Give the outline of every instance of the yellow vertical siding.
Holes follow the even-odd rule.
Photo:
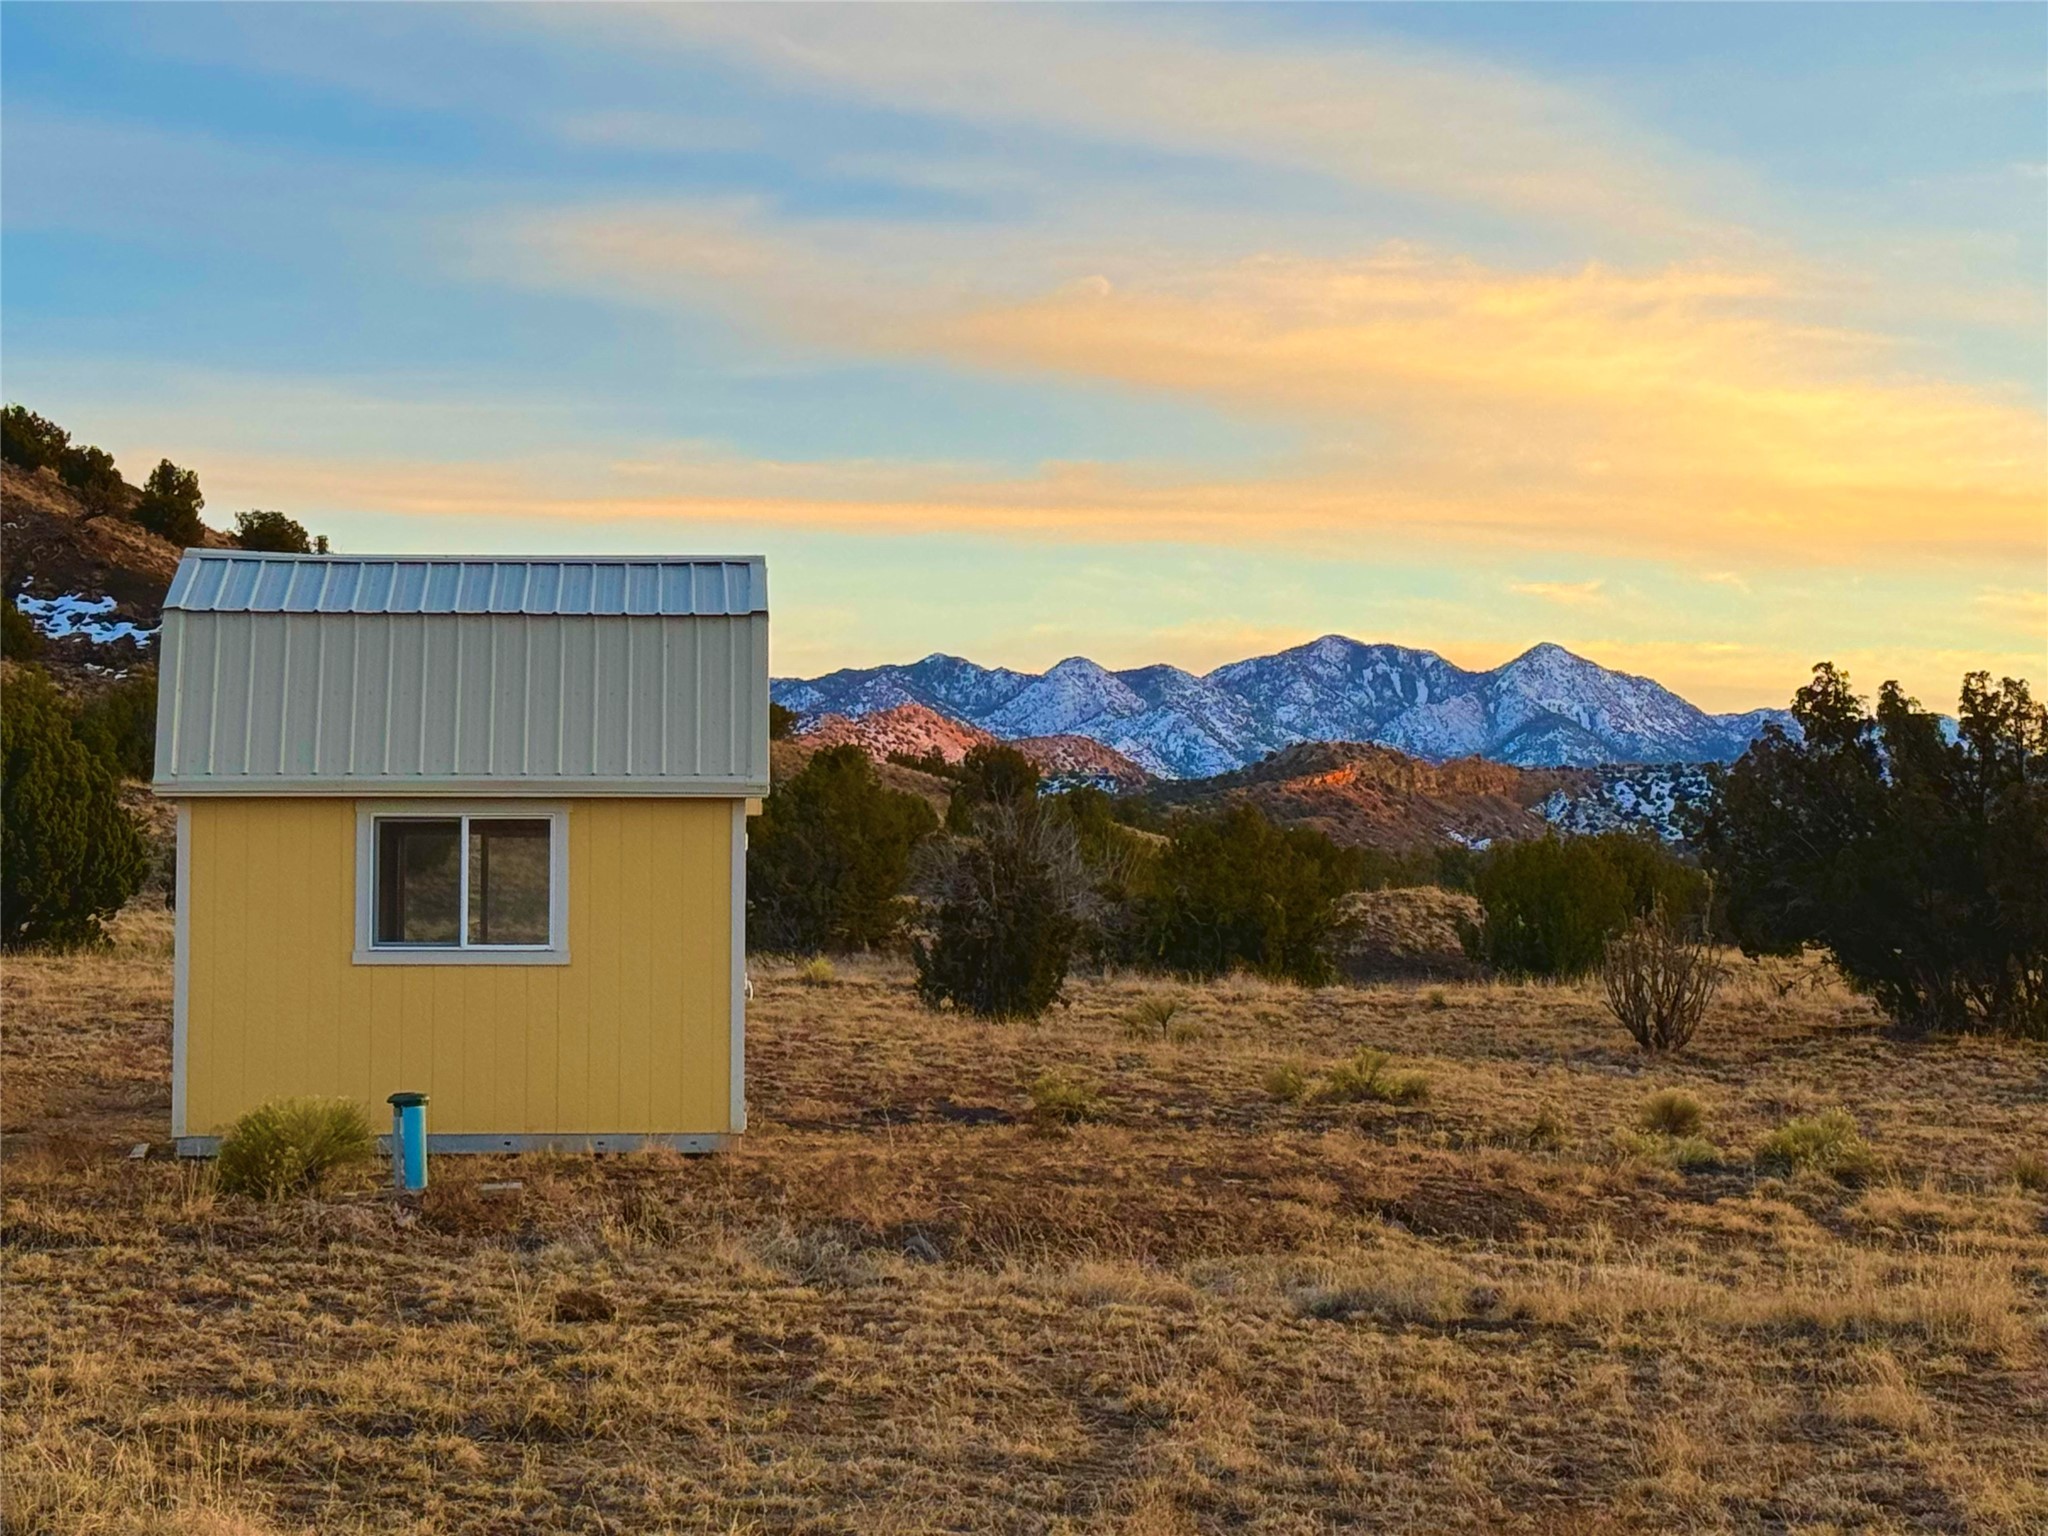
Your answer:
[[[284,1094],[340,1095],[362,1101],[381,1125],[386,1094],[405,1089],[430,1093],[429,1129],[438,1134],[723,1134],[729,1127],[732,803],[719,799],[571,800],[568,813],[569,962],[564,965],[355,965],[356,802],[340,798],[195,799],[191,803],[186,1022],[187,1134],[211,1135],[258,1102]]]

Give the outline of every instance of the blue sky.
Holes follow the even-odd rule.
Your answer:
[[[280,506],[352,549],[751,549],[771,556],[779,672],[911,658],[938,649],[1034,668],[1069,654],[1203,667],[1333,630],[1430,646],[1477,666],[1550,638],[1724,708],[1782,701],[1821,656],[1947,702],[1968,666],[2043,678],[2048,642],[2047,10],[2025,6],[1440,6],[1121,8],[1,6],[0,329],[6,392],[114,451],[134,479],[163,454],[199,470],[212,514]]]

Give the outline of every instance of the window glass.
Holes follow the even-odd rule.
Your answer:
[[[458,942],[460,915],[460,821],[453,819],[387,819],[377,822],[377,913],[375,942],[382,944],[454,945]]]
[[[545,945],[549,943],[550,822],[546,819],[469,819],[468,944],[473,945]]]

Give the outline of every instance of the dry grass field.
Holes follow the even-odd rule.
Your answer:
[[[756,966],[749,1139],[732,1156],[438,1160],[425,1198],[406,1204],[370,1182],[271,1207],[216,1193],[209,1168],[124,1154],[167,1135],[169,957],[162,919],[132,918],[113,952],[5,965],[4,1529],[93,1533],[827,1531],[1197,1532],[2048,1531],[2048,1050],[2004,1043],[1894,1041],[1839,987],[1744,967],[1683,1059],[1643,1059],[1584,989],[1465,984],[1301,991],[1243,980],[1206,987],[1092,978],[1042,1025],[991,1027],[919,1011],[896,965]],[[1872,1166],[1849,1183],[1811,1169],[1764,1176],[1751,1155],[1776,1126],[1838,1106],[1855,1118]],[[1326,1070],[1365,1046],[1384,1051],[1402,1102],[1332,1095]],[[1689,1093],[1703,1113],[1689,1139],[1642,1130],[1644,1102],[1665,1088]]]

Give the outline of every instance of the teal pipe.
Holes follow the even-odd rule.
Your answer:
[[[420,1191],[427,1187],[426,1116],[427,1094],[418,1092],[399,1092],[389,1096],[388,1101],[393,1108],[392,1152],[395,1184],[404,1191]]]

